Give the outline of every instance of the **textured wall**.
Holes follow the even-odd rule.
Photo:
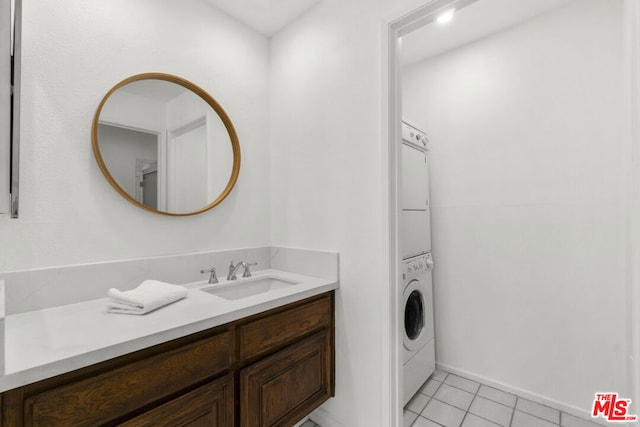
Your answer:
[[[22,82],[21,165],[21,219],[0,218],[0,272],[63,265],[264,245],[269,241],[268,80],[268,40],[224,15],[204,0],[155,0],[92,2],[76,0],[54,2],[24,2]],[[133,74],[152,71],[177,74],[201,86],[220,102],[231,118],[238,132],[242,151],[242,165],[238,183],[229,197],[212,211],[195,217],[173,218],[147,213],[121,198],[103,178],[91,153],[90,130],[94,112],[103,96],[115,83]]]
[[[397,7],[406,6],[408,1],[325,0],[296,22],[271,40],[271,116],[272,242],[277,245],[334,250],[340,252],[340,291],[337,297],[337,396],[325,405],[321,415],[327,417],[327,426],[388,426],[389,388],[384,384],[389,367],[385,358],[390,350],[383,336],[389,320],[384,314],[389,304],[388,260],[384,256],[383,169],[382,146],[382,20]]]

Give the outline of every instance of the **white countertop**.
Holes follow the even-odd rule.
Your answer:
[[[275,270],[263,270],[254,273],[254,278],[268,276],[299,282],[298,284],[235,300],[229,300],[204,292],[203,288],[225,285],[226,280],[221,280],[219,285],[208,285],[206,281],[185,285],[189,291],[186,298],[145,315],[131,315],[107,313],[107,298],[33,311],[5,317],[5,373],[0,378],[0,392],[41,380],[217,326],[280,306],[326,292],[337,288],[339,284],[335,281]],[[240,278],[232,286],[242,283],[245,279]]]

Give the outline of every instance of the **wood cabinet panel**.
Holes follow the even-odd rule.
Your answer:
[[[242,370],[240,374],[240,426],[245,427],[264,427],[290,425],[298,421],[330,397],[332,393],[332,341],[329,331],[325,330],[266,358]]]
[[[105,426],[148,427],[152,426],[207,427],[290,426],[301,419],[334,394],[335,387],[334,312],[334,291],[323,294],[152,347],[11,390],[0,395],[0,427],[43,426]]]
[[[230,427],[234,425],[234,398],[233,375],[227,375],[219,380],[209,383],[164,404],[120,425],[124,427]]]
[[[24,405],[24,426],[46,425],[65,426],[96,426],[127,414],[135,410],[206,379],[228,367],[231,360],[231,332],[224,333],[195,342],[166,353],[156,355],[143,360],[120,367],[107,372],[54,388],[26,398]]]
[[[239,359],[243,360],[266,353],[271,350],[282,346],[300,337],[330,326],[332,321],[332,302],[330,296],[327,295],[321,299],[310,302],[283,312],[274,314],[238,326],[239,344]]]

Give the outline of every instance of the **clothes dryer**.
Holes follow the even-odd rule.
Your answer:
[[[403,137],[401,151],[402,155],[401,172],[401,200],[400,222],[401,244],[400,250],[402,259],[406,259],[419,255],[425,254],[431,251],[430,207],[429,198],[429,175],[428,140],[427,135],[404,121],[402,125]]]

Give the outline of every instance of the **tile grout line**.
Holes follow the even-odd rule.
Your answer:
[[[419,412],[417,412],[409,408],[408,407],[408,403],[403,409],[408,411],[419,416],[421,412],[425,409],[429,402],[430,402],[432,398],[433,397],[419,391],[408,401],[410,402],[414,399],[417,394],[421,394],[426,397],[427,397],[427,400],[425,404]],[[439,381],[428,379],[425,383],[425,384],[429,381],[431,380],[435,382],[439,382]],[[436,391],[438,390],[440,386],[439,385],[437,389],[436,387]],[[420,388],[424,387],[424,385]]]
[[[435,399],[435,395],[440,388],[441,388],[449,374],[450,373],[446,373],[446,374],[442,381],[438,381],[434,379],[432,380],[435,382],[439,382],[438,386],[434,391],[432,396],[428,396],[429,398],[427,402],[418,415],[418,417],[411,423],[410,427],[414,425],[418,418],[422,417],[443,427],[446,427],[426,417],[423,417],[421,414],[432,400]]]
[[[503,390],[488,386],[487,387],[492,388],[500,392],[515,396],[516,399],[512,407],[502,402],[483,396],[478,395],[480,390],[485,384],[461,376],[455,375],[445,371],[439,371],[446,374],[441,381],[434,379],[432,381],[439,383],[431,396],[424,394],[428,398],[424,406],[419,413],[406,409],[412,413],[417,415],[417,419],[410,425],[414,425],[417,420],[421,417],[440,426],[442,425],[421,414],[431,402],[433,400],[460,410],[462,409],[452,404],[442,401],[435,396],[441,388],[443,384],[463,392],[473,394],[469,391],[452,384],[444,383],[451,375],[478,384],[478,387],[473,395],[471,402],[466,410],[462,419],[458,427],[464,423],[469,413],[481,419],[496,425],[497,426],[502,426],[496,422],[470,412],[471,406],[479,396],[480,397],[498,405],[511,409],[511,414],[510,419],[506,427],[513,427],[516,411],[519,411],[536,419],[549,423],[554,427],[562,427],[562,416],[564,411],[526,399],[516,394],[507,392]],[[554,422],[540,416],[527,411],[518,409],[518,404],[520,400],[533,403],[552,410],[558,413],[558,421]],[[575,417],[581,420],[594,425],[591,427],[598,427],[598,425],[591,422],[580,417]],[[317,424],[316,427],[321,427]]]
[[[515,409],[515,404],[514,402],[514,406],[511,406],[498,401],[485,396],[478,396],[484,399],[488,400],[492,402],[511,409]],[[517,398],[518,396],[516,395],[512,395]],[[505,393],[507,392],[502,392]],[[506,393],[509,394],[511,393]]]
[[[478,386],[468,407],[466,410],[464,415],[461,421],[459,426],[462,426],[469,413],[471,406],[475,400],[481,387],[481,385],[482,384],[478,383]],[[474,415],[476,414],[471,414]]]
[[[516,409],[518,401],[521,398],[517,395],[514,396],[516,396],[516,400],[514,403],[513,411],[512,412],[509,423],[509,427],[512,427],[513,420],[515,416]]]
[[[476,397],[480,397],[481,398],[500,405],[505,407],[511,409],[513,414],[515,407],[513,408],[507,405],[505,405],[501,403],[487,397],[478,395],[480,388],[485,384],[479,383],[480,385],[478,388],[478,390],[475,395],[474,400],[475,402]],[[495,425],[495,426],[502,427],[511,427],[509,426],[503,426],[497,422],[480,415],[473,413],[470,412],[471,405],[473,404],[473,400],[467,411],[469,413],[470,413],[476,417]],[[466,414],[465,417],[466,419]]]
[[[434,400],[462,411],[462,409],[441,400],[436,397],[437,393],[444,384],[448,386],[457,390],[462,391],[466,393],[472,394],[471,392],[455,386],[456,385],[444,383],[451,373],[446,373],[446,374],[442,381],[432,380],[435,382],[439,382],[440,384],[434,392],[421,412],[418,416],[426,419],[438,425],[442,426],[443,425],[431,419],[421,415],[421,414],[429,403]],[[468,379],[463,377],[457,376],[458,377],[478,384],[478,387],[473,395],[472,402],[477,395],[482,384],[478,382],[474,381]],[[460,427],[464,421],[469,411],[471,404],[471,402],[465,413],[458,427]],[[497,424],[485,419],[487,421],[491,422],[497,426]],[[414,413],[416,412],[410,411]],[[483,419],[485,418],[479,417]],[[413,424],[415,423],[415,419]]]
[[[443,381],[441,381],[439,386],[434,391],[432,395],[427,402],[427,403],[419,415],[419,417],[423,416],[421,415],[424,411],[430,402],[435,399],[435,396],[440,389],[444,383],[449,374],[447,373],[444,378]],[[436,422],[436,421],[430,419],[425,416],[424,418],[429,420],[439,425],[441,425],[442,424]]]
[[[509,427],[507,426],[503,426],[495,421],[492,420],[480,415],[474,414],[476,413],[470,413],[473,415],[496,426],[501,427]],[[496,402],[490,399],[486,399],[494,403],[498,403],[500,402]],[[484,398],[483,396],[479,396],[479,397]],[[514,409],[512,408],[508,407],[510,409]]]
[[[516,400],[516,407],[518,401],[520,399],[534,403],[556,411],[558,412],[558,419],[559,417],[558,423],[554,423],[554,422],[540,416],[531,413],[524,410],[519,410],[514,407],[514,414],[516,410],[523,413],[538,419],[554,425],[560,427],[561,425],[561,414],[563,411],[551,407],[546,405],[540,404],[531,400],[525,399],[518,395],[516,395],[517,399]],[[588,420],[585,420],[579,417],[576,417],[580,419],[588,422]]]
[[[517,404],[518,400],[522,399],[559,412],[559,419],[560,417],[560,413],[563,412],[555,408],[526,399],[516,394],[506,392],[497,388],[491,387],[499,391],[507,394],[511,394],[516,397],[516,401],[513,407],[487,397],[481,396],[480,397],[487,400],[505,407],[512,409],[512,412],[509,424],[507,427],[510,427],[517,409]],[[561,427],[560,419],[558,423],[555,423],[535,414],[533,414],[524,410],[518,410],[521,412],[543,421],[553,424],[556,426]],[[478,393],[480,388],[483,384],[476,381],[470,380],[467,378],[456,375],[460,378],[480,384],[480,386],[474,397],[474,400]],[[474,415],[485,420],[497,425],[501,425],[491,420],[481,416],[471,413]],[[462,391],[468,392],[468,391],[451,384],[446,384],[448,385]],[[437,399],[437,400],[443,403],[448,404]],[[451,406],[455,406],[449,404]]]

